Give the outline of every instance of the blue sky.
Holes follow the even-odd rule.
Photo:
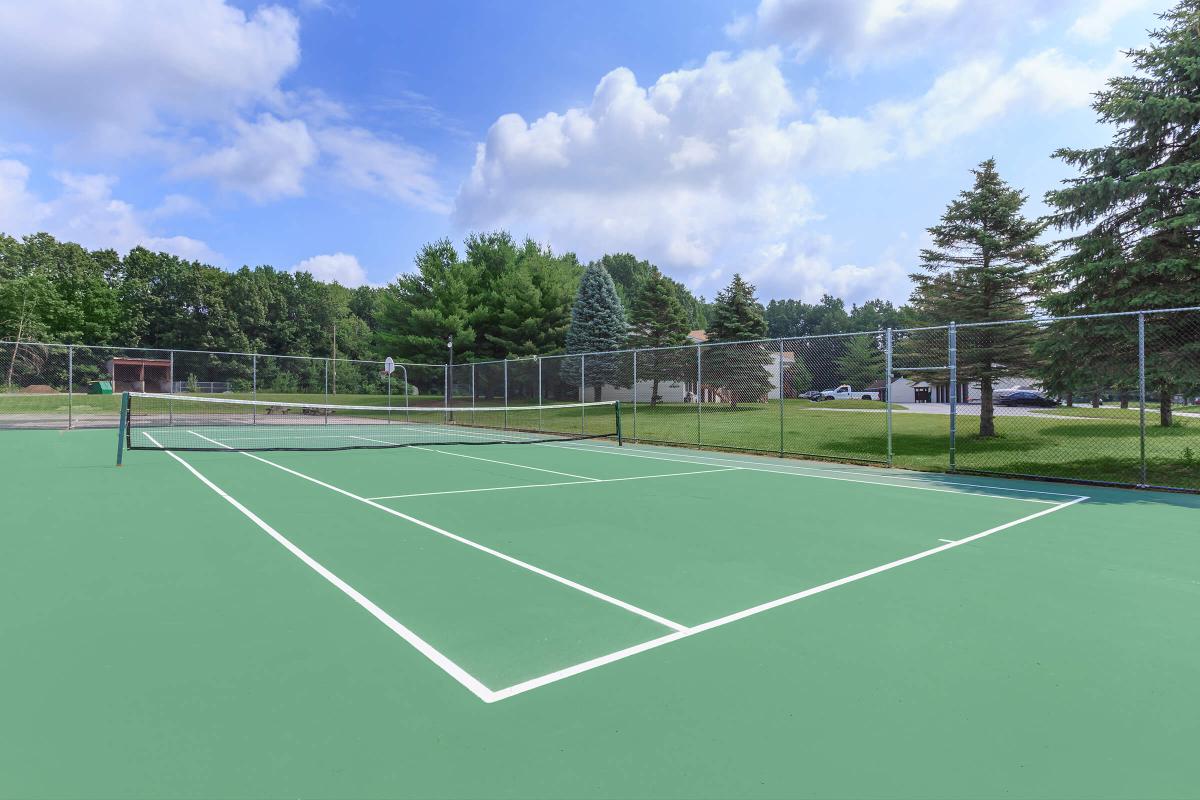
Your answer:
[[[502,227],[589,260],[605,252],[634,251],[709,298],[739,270],[758,285],[762,299],[792,297],[813,301],[826,291],[856,303],[876,296],[902,302],[925,230],[968,182],[970,167],[994,155],[1004,177],[1030,194],[1030,214],[1041,212],[1041,195],[1071,173],[1049,156],[1055,147],[1097,145],[1108,138],[1087,104],[1105,79],[1128,68],[1120,50],[1141,44],[1166,0],[749,0],[742,2],[280,2],[43,2],[0,6],[0,231],[16,236],[40,230],[93,247],[149,246],[232,268],[265,263],[351,284],[385,283],[410,267],[422,242]]]

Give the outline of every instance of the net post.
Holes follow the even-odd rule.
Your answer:
[[[68,429],[73,429],[73,345],[68,345],[67,349],[68,355],[68,379],[67,383],[68,403]]]
[[[508,409],[510,401],[509,398],[509,361],[507,355],[506,356],[503,369],[504,387],[504,410],[503,429],[508,430]]]
[[[391,424],[392,400],[392,381],[391,374],[390,372],[386,374],[387,386],[387,403],[388,411],[387,418],[388,424]]]
[[[327,406],[329,402],[329,360],[327,357],[324,361],[324,402]],[[324,424],[328,425],[328,409],[325,409],[325,413],[322,414]]]
[[[586,407],[582,404],[586,402],[586,355],[580,355],[580,391],[581,433],[586,433]]]
[[[950,321],[948,331],[948,344],[950,396],[949,462],[949,472],[954,473],[956,469],[956,434],[957,412],[957,391],[958,387],[957,368],[957,339],[956,322]]]
[[[475,412],[476,404],[476,374],[475,363],[471,361],[470,370],[470,376],[471,406],[472,412],[471,416],[472,424],[475,424],[476,420]]]
[[[887,327],[885,337],[885,384],[884,389],[886,408],[887,458],[887,463],[889,467],[893,466],[893,423],[892,410],[893,340],[893,328]]]
[[[1139,392],[1139,435],[1140,457],[1140,471],[1141,483],[1144,487],[1147,483],[1146,434],[1146,368],[1145,357],[1145,312],[1138,312],[1138,370]]]
[[[121,398],[116,461],[116,466],[122,466],[128,428],[129,396],[128,392],[123,392]]]
[[[252,400],[257,402],[257,353],[252,354]],[[257,405],[252,405],[252,424],[257,424]]]
[[[406,366],[401,365],[404,372],[404,397],[406,416],[405,414],[406,422],[412,421],[410,419],[409,404],[409,383]]]
[[[621,408],[621,404],[619,400],[614,403],[615,424],[618,446],[623,446]]]
[[[544,431],[544,424],[542,407],[543,403],[542,370],[542,357],[538,354],[535,358],[537,365],[538,376],[537,395],[538,414],[539,420],[539,431]]]
[[[170,396],[173,398],[175,391],[174,372],[175,350],[170,350],[169,355],[170,359],[169,372]],[[173,425],[173,400],[168,400],[168,426]]]

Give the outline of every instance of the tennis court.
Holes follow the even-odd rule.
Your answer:
[[[10,488],[4,639],[10,643],[3,755],[6,795],[473,796],[804,796],[1189,795],[1199,776],[1191,752],[1200,730],[1200,705],[1193,678],[1200,663],[1197,497],[920,473],[618,443],[619,411],[602,405],[510,410],[527,418],[442,418],[430,426],[379,414],[284,414],[283,404],[190,415],[182,403],[129,413],[122,469],[113,468],[113,431],[7,431],[4,484]]]

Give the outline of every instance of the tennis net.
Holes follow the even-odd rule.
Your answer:
[[[482,408],[444,408],[317,404],[129,392],[122,398],[122,444],[129,449],[209,451],[228,450],[333,450],[427,445],[529,443],[608,437],[620,439],[620,408],[617,402],[604,402]]]

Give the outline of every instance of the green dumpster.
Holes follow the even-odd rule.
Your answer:
[[[109,395],[113,394],[113,381],[94,381],[90,383],[88,393],[94,395],[105,394]]]

